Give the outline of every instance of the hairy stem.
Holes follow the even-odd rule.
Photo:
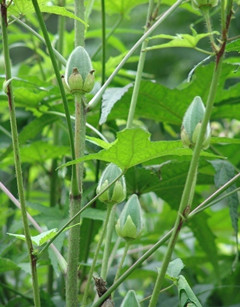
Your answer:
[[[71,228],[69,232],[68,247],[68,265],[66,283],[66,307],[73,307],[78,306],[77,296],[78,292],[78,264],[79,260],[80,240],[80,225]],[[75,153],[76,159],[84,155],[85,141],[85,131],[86,115],[84,103],[82,95],[75,95]],[[72,186],[73,188],[77,183],[78,187],[78,191],[71,190],[70,211],[70,218],[74,217],[81,208],[82,191],[83,171],[83,163],[74,165],[76,169],[77,176],[76,178],[72,177]],[[73,220],[72,224],[80,224],[80,214]]]
[[[14,160],[16,176],[19,198],[21,206],[21,211],[24,230],[25,237],[28,249],[28,253],[30,261],[31,267],[31,272],[33,289],[34,305],[37,307],[41,306],[40,299],[38,283],[37,266],[37,259],[33,252],[33,247],[28,222],[26,205],[24,191],[20,154],[19,145],[17,125],[15,107],[13,92],[11,81],[7,86],[7,92],[9,108],[11,130],[12,142],[13,146]],[[1,4],[1,22],[2,30],[3,50],[5,65],[6,81],[11,79],[11,66],[9,49],[8,45],[7,20],[7,10],[6,3],[4,0]]]
[[[94,257],[92,263],[88,276],[88,279],[86,284],[82,302],[83,307],[84,306],[86,306],[89,290],[93,274],[97,260],[100,249],[105,235],[109,220],[110,215],[112,210],[112,206],[108,204],[107,209],[107,213],[106,218],[103,225],[102,233],[99,239],[96,249],[94,253]]]

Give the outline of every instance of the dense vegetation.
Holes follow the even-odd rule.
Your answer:
[[[1,0],[0,83],[0,227],[0,306],[93,306],[150,306],[240,307],[240,273],[238,240],[240,144],[240,71],[239,0],[223,0],[163,1],[131,0],[127,1],[107,0],[37,0]]]

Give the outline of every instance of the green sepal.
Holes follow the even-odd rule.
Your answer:
[[[137,195],[133,194],[129,199],[125,205],[123,210],[120,215],[116,225],[116,231],[120,237],[121,237],[127,240],[130,239],[135,239],[140,236],[142,229],[142,219],[141,208]]]

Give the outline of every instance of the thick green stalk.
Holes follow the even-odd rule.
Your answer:
[[[78,305],[77,297],[78,293],[78,265],[79,261],[80,241],[80,225],[71,228],[69,232],[68,245],[68,255],[67,259],[68,265],[66,281],[66,307],[77,307]],[[85,143],[85,138],[86,116],[85,108],[83,98],[81,95],[75,95],[75,154],[76,158],[80,157],[84,155]],[[72,188],[78,183],[78,188],[75,192],[73,189],[71,190],[70,211],[70,218],[74,217],[81,208],[82,190],[83,168],[83,163],[80,164],[77,164],[73,167],[76,167],[77,178],[72,177]],[[73,220],[72,225],[80,223],[80,214]]]
[[[100,249],[105,235],[109,220],[110,215],[112,210],[112,206],[108,204],[107,209],[107,213],[105,221],[104,221],[102,233],[99,240],[96,248],[94,252],[94,256],[90,270],[88,275],[88,279],[85,288],[82,302],[82,306],[86,306],[89,290],[92,279],[93,274],[97,260]]]
[[[95,95],[88,104],[88,108],[93,108],[98,102],[103,93],[116,75],[123,66],[135,51],[150,34],[172,13],[176,10],[176,8],[180,6],[183,1],[184,0],[177,0],[169,9],[160,16],[157,20],[149,29],[134,45],[128,52],[126,55],[115,69],[114,71],[107,80],[104,84]]]
[[[76,20],[74,20],[75,38],[75,47],[80,46],[84,46],[85,29],[85,25],[82,23]],[[84,4],[84,0],[75,0],[74,3],[75,11],[75,15],[83,20],[85,19],[84,16],[85,9]]]
[[[158,298],[163,282],[168,265],[171,260],[172,253],[179,233],[181,229],[183,221],[187,216],[189,212],[189,208],[191,207],[191,199],[189,197],[195,186],[195,181],[194,179],[196,175],[202,145],[208,122],[209,122],[215,98],[218,84],[221,72],[223,58],[225,45],[226,42],[224,42],[219,52],[216,57],[216,62],[213,74],[209,92],[208,97],[206,104],[206,109],[204,117],[202,123],[201,129],[193,154],[189,170],[184,189],[179,207],[178,214],[175,223],[173,231],[170,239],[166,253],[165,253],[162,265],[156,281],[152,296],[150,302],[149,307],[155,307],[157,303]]]
[[[115,217],[116,209],[116,205],[114,205],[112,209],[108,224],[105,242],[104,247],[104,251],[102,260],[102,264],[101,271],[100,275],[103,280],[106,280],[108,270],[108,266],[110,253],[110,248],[112,236],[115,224]]]
[[[77,215],[71,224],[79,224],[76,226],[71,228],[69,232],[68,243],[68,255],[67,260],[68,264],[66,280],[66,307],[78,307],[78,266],[79,262],[80,240],[80,215]],[[77,94],[74,96],[75,102],[75,157],[78,158],[84,155],[86,126],[86,114],[83,95]],[[81,208],[83,177],[83,164],[84,163],[73,165],[74,172],[71,179],[70,208],[69,216],[72,218],[79,212]],[[75,39],[75,47],[84,46],[84,32],[85,28],[84,24],[74,19]],[[74,3],[75,11],[75,15],[83,20],[84,20],[84,0],[75,0]]]
[[[7,86],[7,92],[9,108],[10,119],[11,129],[13,148],[15,169],[16,175],[19,198],[21,206],[21,211],[26,242],[27,243],[29,259],[31,264],[31,269],[33,289],[34,305],[37,307],[41,306],[40,299],[38,283],[37,268],[37,259],[33,252],[33,247],[31,239],[30,230],[28,224],[27,213],[25,199],[23,181],[21,164],[20,155],[18,135],[16,118],[15,107],[13,92],[11,82]],[[7,18],[7,10],[6,3],[4,0],[1,4],[1,23],[2,29],[3,51],[5,64],[6,76],[6,81],[11,79],[11,66],[9,50],[8,45],[8,40],[7,25],[8,27]]]
[[[148,44],[148,40],[144,40],[142,44],[140,54],[137,70],[136,78],[135,80],[134,87],[129,110],[127,122],[127,128],[131,128],[132,126],[138,96],[141,82],[143,69],[145,61],[146,56],[146,52],[143,52],[146,48]],[[151,17],[153,12],[154,6],[154,0],[149,0],[149,3],[147,16],[145,28],[145,33],[149,28],[151,24]]]

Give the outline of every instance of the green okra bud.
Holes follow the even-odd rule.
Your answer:
[[[126,240],[133,239],[135,239],[140,236],[142,229],[142,216],[140,203],[138,199],[137,195],[133,194],[129,199],[125,205],[123,210],[120,215],[116,225],[115,227],[118,235]]]
[[[64,76],[66,86],[73,95],[78,93],[82,95],[89,92],[93,89],[94,85],[94,71],[92,65],[91,60],[86,50],[82,47],[78,45],[73,51],[69,57],[66,67],[65,78]]]
[[[105,203],[110,204],[116,204],[122,202],[126,197],[126,185],[124,176],[123,176],[118,180],[106,191],[99,197],[99,200]],[[103,172],[98,184],[97,189],[97,193],[99,193],[102,191],[122,173],[121,169],[111,162],[105,169]]]
[[[120,307],[140,307],[140,305],[136,297],[135,291],[131,290],[130,290],[125,297]]]
[[[188,108],[184,116],[182,125],[181,134],[181,138],[184,146],[191,148],[195,148],[194,147],[197,141],[201,129],[201,125],[205,112],[205,107],[200,97],[196,96],[193,100],[191,104]],[[210,123],[208,123],[204,138],[204,140],[202,146],[203,149],[207,149],[210,143],[211,134]]]

